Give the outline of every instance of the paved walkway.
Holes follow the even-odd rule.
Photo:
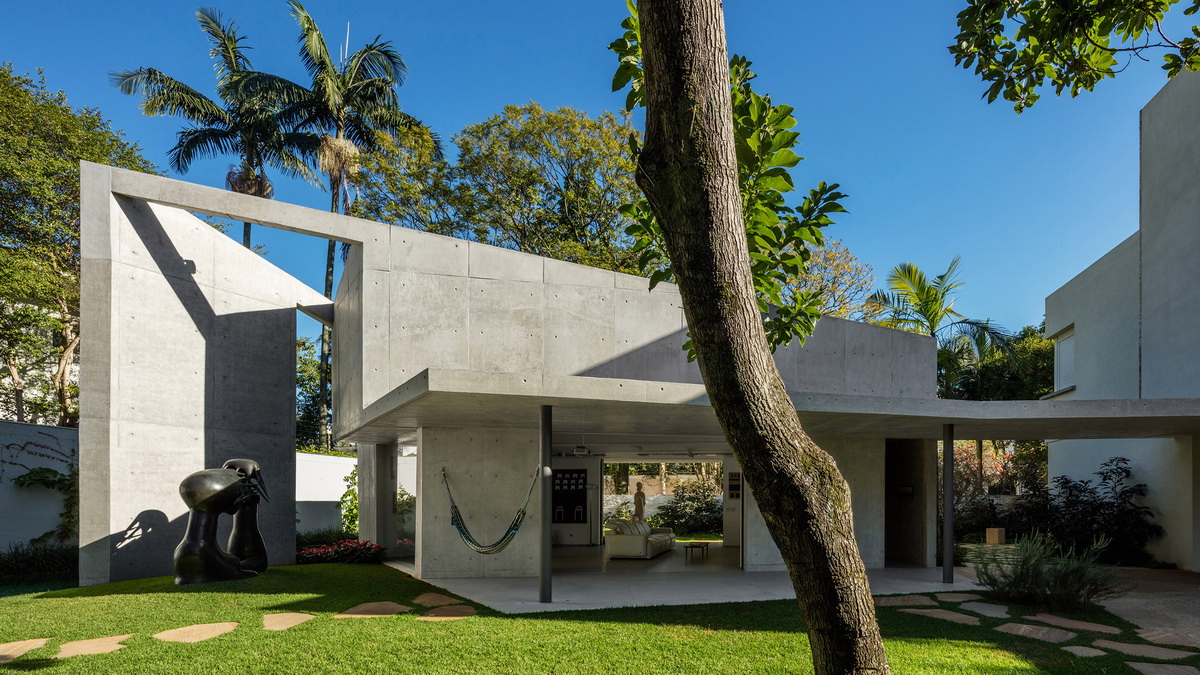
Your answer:
[[[1134,584],[1134,589],[1124,597],[1101,603],[1106,609],[1140,627],[1139,635],[1150,642],[1200,648],[1200,573],[1175,570],[1122,569],[1122,575]]]

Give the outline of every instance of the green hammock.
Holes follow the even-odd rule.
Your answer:
[[[516,536],[526,515],[526,509],[530,500],[541,468],[534,472],[533,479],[526,497],[505,534],[496,542],[489,545],[480,543],[475,540],[465,525],[460,511],[452,495],[444,467],[441,473],[443,483],[446,487],[451,509],[451,518],[452,524],[466,545],[473,550],[482,554],[495,554],[503,550]]]

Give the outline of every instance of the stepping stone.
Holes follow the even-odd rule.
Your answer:
[[[1039,613],[1035,615],[1023,617],[1027,620],[1032,620],[1068,629],[1097,632],[1109,634],[1117,634],[1122,633],[1120,629],[1115,627],[1096,623],[1074,620],[1069,619],[1046,613]]]
[[[977,617],[968,615],[953,611],[944,609],[900,609],[901,612],[936,618],[949,621],[956,623],[970,625],[979,625],[980,621]]]
[[[23,655],[29,651],[45,646],[49,640],[44,638],[42,639],[33,639],[0,644],[0,663],[5,663],[13,660]]]
[[[416,619],[423,621],[443,621],[461,619],[477,615],[475,608],[468,605],[458,604],[454,605],[446,605],[432,609]]]
[[[1200,633],[1186,634],[1182,634],[1173,630],[1154,628],[1143,628],[1136,631],[1138,635],[1147,641],[1157,644],[1173,645],[1200,648]]]
[[[1200,675],[1200,671],[1191,666],[1172,664],[1144,663],[1137,662],[1126,662],[1127,665],[1146,675]]]
[[[982,597],[976,594],[968,593],[939,593],[934,595],[939,601],[946,602],[963,602],[982,599]]]
[[[1083,658],[1102,656],[1107,653],[1102,650],[1084,646],[1068,646],[1066,647],[1062,647],[1063,650]]]
[[[305,613],[287,612],[268,614],[263,616],[263,626],[264,630],[275,631],[282,631],[314,618],[314,615]]]
[[[459,604],[462,602],[460,599],[454,598],[438,593],[429,592],[421,595],[413,600],[414,604],[430,607],[436,607],[454,604]]]
[[[106,637],[69,642],[62,645],[59,652],[53,658],[60,659],[83,655],[110,653],[126,646],[120,643],[134,635],[132,634]]]
[[[1164,660],[1173,660],[1196,655],[1196,652],[1185,651],[1150,645],[1133,644],[1106,640],[1093,641],[1093,646],[1117,651],[1124,654]]]
[[[352,618],[370,618],[391,616],[409,611],[412,608],[388,601],[373,602],[363,603],[350,608],[334,616],[335,619]]]
[[[223,622],[221,623],[200,624],[178,628],[160,632],[153,635],[157,639],[168,642],[197,643],[230,632],[238,627],[238,622]]]
[[[994,618],[1009,618],[1009,612],[1007,607],[1000,605],[978,602],[964,602],[958,608]]]
[[[994,628],[998,631],[1031,638],[1053,643],[1061,643],[1077,637],[1076,633],[1055,628],[1013,623],[1009,623]]]
[[[899,596],[883,596],[873,598],[875,606],[929,606],[936,607],[937,603],[928,597],[920,595],[901,595]]]

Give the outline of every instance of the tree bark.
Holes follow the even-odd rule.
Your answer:
[[[639,160],[637,179],[663,231],[707,391],[724,433],[786,564],[808,629],[816,673],[889,673],[866,575],[854,537],[849,489],[834,461],[805,434],[770,353],[752,284],[734,150],[727,53],[720,0],[643,0],[639,1],[647,103],[646,141]]]
[[[25,383],[20,374],[19,366],[14,358],[7,358],[6,363],[13,389],[15,414],[17,422],[26,422],[24,397]]]

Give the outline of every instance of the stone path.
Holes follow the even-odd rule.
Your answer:
[[[1087,658],[1107,655],[1106,651],[1085,646],[1065,646],[1062,649],[1079,657]]]
[[[414,599],[413,603],[430,609],[414,619],[421,621],[441,621],[458,620],[477,616],[477,610],[460,599],[438,593],[426,593]],[[238,622],[221,622],[185,626],[155,633],[152,637],[165,642],[196,643],[226,634],[238,628]],[[82,655],[109,653],[126,647],[123,642],[135,634],[127,634],[63,643],[54,657],[59,659]],[[411,611],[410,607],[389,601],[374,601],[353,606],[333,616],[334,619],[355,618],[375,618],[393,616]],[[312,614],[297,612],[279,612],[262,615],[264,631],[279,631],[286,630],[315,618]],[[31,651],[48,645],[53,638],[36,638],[0,644],[0,664],[11,662]]]
[[[407,612],[412,608],[389,601],[380,601],[374,602],[363,603],[350,608],[334,616],[335,619],[354,618],[373,618],[396,615]]]
[[[877,596],[873,598],[875,606],[927,606],[936,607],[937,603],[926,596],[920,595],[901,595],[899,596]]]
[[[61,646],[59,651],[53,658],[59,659],[82,655],[109,653],[124,648],[123,641],[133,636],[133,634],[122,635],[75,641],[66,643]]]
[[[50,640],[46,638],[40,639],[32,639],[0,644],[0,663],[5,663],[13,660],[21,656],[30,650],[39,648],[45,646]]]
[[[162,641],[186,643],[197,643],[230,632],[238,627],[238,622],[225,622],[221,623],[199,624],[163,631],[152,636]]]
[[[1009,611],[1006,606],[972,601],[973,602],[965,602],[960,605],[960,609],[969,611],[986,616],[994,618],[1009,618]]]
[[[1077,637],[1076,633],[1060,629],[1033,625],[1013,623],[1008,623],[994,628],[998,631],[1053,643],[1061,643]]]
[[[938,601],[945,602],[963,602],[977,600],[981,600],[983,596],[971,593],[939,593],[934,595]]]
[[[900,609],[901,612],[930,617],[967,625],[980,625],[980,620],[976,617],[945,609]]]
[[[1136,670],[1146,675],[1200,675],[1200,671],[1191,666],[1172,664],[1144,663],[1139,662],[1129,662],[1125,663]]]
[[[1195,652],[1186,651],[1150,645],[1133,644],[1100,639],[1093,642],[1093,646],[1113,650],[1127,655],[1166,660],[1173,660],[1197,655]]]
[[[1045,613],[1040,613],[1033,616],[1029,616],[1023,617],[1027,620],[1038,621],[1063,628],[1084,631],[1099,632],[1109,634],[1118,634],[1122,631],[1118,628],[1106,625],[1089,622],[1068,619],[1054,615]]]
[[[315,616],[307,613],[287,612],[283,613],[268,614],[263,616],[263,626],[264,630],[273,631],[282,631],[300,624],[311,619],[315,618]]]

